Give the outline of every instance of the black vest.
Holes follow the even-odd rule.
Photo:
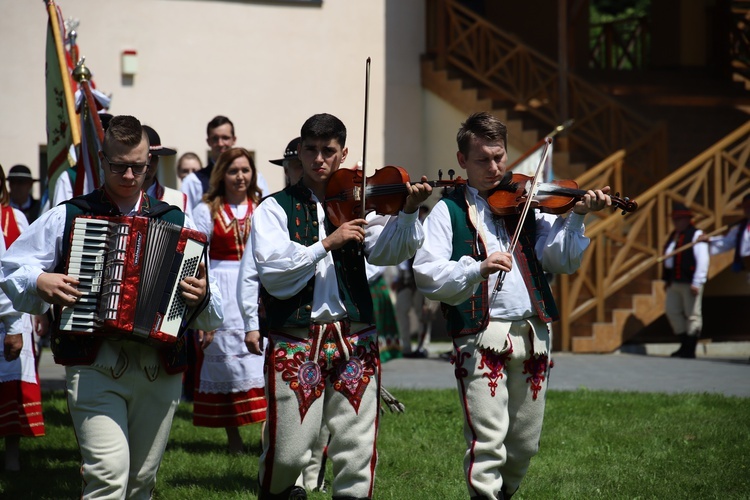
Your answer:
[[[51,348],[56,363],[68,366],[73,365],[90,365],[95,359],[103,340],[101,336],[91,336],[63,334],[52,327]],[[87,195],[77,197],[63,202],[66,207],[66,219],[61,256],[66,256],[69,250],[70,236],[73,219],[79,215],[116,216],[121,214],[118,207],[109,200],[101,187]],[[139,215],[158,218],[184,227],[184,213],[177,207],[169,205],[143,193]],[[167,373],[175,373],[186,370],[186,359],[185,338],[183,335],[174,345],[159,351],[161,359]],[[63,274],[65,266],[65,260],[60,258],[54,272]],[[59,307],[55,306],[55,314],[59,316]]]
[[[366,274],[364,255],[360,253],[360,246],[351,241],[339,249],[332,251],[339,294],[351,321],[373,324],[374,320],[372,300]],[[287,215],[289,236],[292,240],[306,246],[310,246],[318,241],[318,227],[317,204],[312,200],[310,190],[300,183],[269,196],[276,200]],[[261,303],[265,318],[265,324],[261,328],[307,328],[311,322],[311,313],[315,280],[314,275],[303,288],[293,297],[286,299],[280,299],[273,296],[262,286],[260,291]],[[328,235],[335,229],[326,218],[326,228]]]
[[[521,252],[514,255],[517,264],[525,268],[524,276],[532,303],[540,319],[548,323],[557,320],[559,316],[547,279],[535,254],[536,226],[534,215],[530,213],[526,220],[519,237]],[[459,260],[462,256],[469,255],[478,261],[486,259],[487,251],[477,237],[477,228],[470,222],[465,196],[464,188],[459,188],[443,199],[450,213],[453,236],[451,260]],[[484,280],[480,285],[477,292],[464,303],[454,306],[442,303],[441,307],[448,324],[448,332],[453,336],[474,334],[486,328],[489,320],[489,298],[488,281]],[[513,232],[518,221],[518,216],[508,216],[504,220]]]
[[[696,267],[696,260],[693,250],[681,252],[673,256],[673,268],[669,269],[663,266],[663,279],[668,284],[674,282],[691,284]],[[685,231],[679,234],[675,241],[675,234],[674,230],[669,236],[665,247],[664,253],[666,253],[666,249],[674,239],[675,243],[675,248],[679,248],[687,244],[692,242],[697,228],[691,224]]]

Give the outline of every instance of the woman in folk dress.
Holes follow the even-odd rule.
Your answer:
[[[244,449],[238,427],[265,421],[266,404],[264,392],[263,357],[250,353],[245,344],[244,324],[236,298],[240,262],[250,230],[251,215],[261,196],[257,183],[257,175],[253,159],[246,149],[234,148],[220,154],[210,178],[210,186],[201,203],[193,209],[193,218],[199,230],[208,236],[211,269],[222,291],[224,315],[224,323],[218,330],[204,334],[207,339],[214,335],[211,343],[203,342],[199,349],[199,380],[194,396],[194,425],[208,427],[225,427],[228,439],[228,450],[232,453],[242,453]]]

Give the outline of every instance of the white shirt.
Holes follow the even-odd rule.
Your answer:
[[[700,287],[706,282],[710,259],[708,243],[698,243],[691,248],[695,257],[696,265],[691,285],[695,287]],[[668,269],[673,269],[674,265],[675,257],[673,256],[664,260],[664,266]],[[672,240],[665,250],[665,255],[673,252],[676,248],[676,241]],[[696,241],[699,236],[703,234],[703,230],[696,230],[692,241]]]
[[[62,205],[51,209],[34,222],[14,243],[4,256],[0,265],[0,286],[8,295],[16,310],[36,314],[44,314],[49,308],[49,304],[42,300],[37,291],[37,278],[44,272],[53,272],[62,256],[62,241],[65,227],[66,213],[66,206]],[[211,331],[219,327],[222,323],[221,295],[210,272],[208,278],[211,295],[209,304],[190,327]],[[190,218],[185,216],[185,228],[196,229]],[[130,211],[126,215],[133,215],[138,211],[140,200]]]
[[[467,255],[456,261],[451,261],[453,232],[447,205],[442,199],[434,207],[424,222],[426,236],[424,245],[417,251],[413,267],[417,287],[427,298],[451,305],[457,305],[469,299],[476,291],[480,283],[485,280],[480,273],[480,262]],[[589,244],[589,239],[584,236],[583,215],[572,213],[566,218],[533,211],[527,216],[536,218],[536,239],[535,252],[546,273],[569,274],[575,272],[580,266],[582,255]],[[512,269],[506,276],[501,290],[490,305],[490,319],[519,320],[536,315],[522,275],[514,257]],[[477,190],[467,186],[469,196],[473,199],[477,209],[478,237],[485,234],[487,255],[497,251],[507,252],[512,235],[508,233],[502,220],[494,218],[486,201],[478,195]],[[499,273],[493,273],[488,279],[490,301]]]
[[[240,263],[240,271],[237,288],[237,299],[243,319],[245,331],[259,331],[258,307],[260,284],[259,278],[253,255],[252,246],[252,238],[250,235],[245,243],[245,250]]]
[[[181,190],[187,197],[187,207],[185,211],[188,214],[192,214],[192,210],[201,202],[204,194],[203,186],[200,180],[193,171],[182,180]],[[262,175],[258,170],[257,175],[257,187],[262,193],[262,198],[270,194],[270,193],[267,183]]]
[[[346,311],[339,295],[332,254],[324,249],[322,243],[326,236],[324,220],[325,213],[320,201],[313,195],[317,208],[318,226],[318,241],[309,247],[292,240],[287,229],[287,215],[274,198],[268,198],[260,204],[253,214],[251,231],[252,251],[260,281],[270,294],[280,299],[288,299],[303,289],[311,278],[315,278],[312,308],[312,322],[332,322],[346,317]],[[411,257],[424,240],[424,231],[418,221],[418,211],[408,215],[402,212],[397,217],[372,214],[367,216],[367,221],[364,251],[370,263],[374,265],[395,265]],[[243,287],[247,280],[242,279]]]
[[[710,254],[714,255],[734,250],[736,246],[738,231],[742,230],[743,232],[741,238],[739,250],[741,257],[745,257],[750,256],[750,228],[746,227],[742,227],[735,225],[725,236],[715,236],[710,239]]]
[[[0,320],[2,321],[5,333],[12,335],[18,335],[23,333],[22,328],[22,314],[14,309],[10,299],[5,293],[0,292]],[[19,227],[22,232],[28,227],[25,217],[19,217],[20,210],[14,209],[14,214],[16,216]],[[4,260],[6,252],[5,241],[4,237],[0,236],[0,261]]]

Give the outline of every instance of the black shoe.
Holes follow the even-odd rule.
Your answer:
[[[289,496],[289,500],[307,500],[308,496],[306,490],[302,487],[296,486],[291,489]]]
[[[683,344],[684,348],[682,353],[678,356],[681,358],[688,359],[692,359],[696,358],[696,349],[698,338],[697,336],[687,336]]]
[[[680,357],[680,358],[684,357],[683,354],[686,350],[686,348],[687,334],[678,334],[677,336],[680,342],[680,346],[679,349],[671,354],[670,357]]]
[[[438,356],[442,359],[448,361],[450,361],[453,355],[453,351],[449,351],[442,353]]]
[[[412,358],[412,359],[416,358],[420,359],[429,357],[428,356],[428,351],[425,349],[420,349],[420,350],[407,353],[402,356],[405,358]]]

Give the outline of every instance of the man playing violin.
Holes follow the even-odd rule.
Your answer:
[[[303,166],[302,181],[266,198],[253,213],[251,236],[254,258],[261,284],[261,302],[265,312],[269,339],[266,360],[267,424],[264,433],[264,448],[259,465],[260,499],[306,498],[304,490],[293,485],[301,471],[309,462],[313,445],[324,422],[332,434],[327,453],[333,465],[333,498],[368,498],[372,496],[377,455],[375,448],[378,425],[380,371],[377,333],[374,326],[373,308],[365,270],[365,256],[374,265],[395,265],[412,256],[423,240],[424,234],[418,220],[417,208],[430,195],[431,187],[425,183],[407,184],[408,195],[399,216],[353,214],[351,220],[334,227],[324,209],[326,187],[347,156],[345,125],[331,114],[317,114],[308,119],[302,127],[298,154]]]
[[[424,222],[425,243],[416,253],[414,269],[417,286],[427,298],[441,301],[454,346],[452,360],[454,364],[460,400],[464,410],[464,433],[467,444],[464,466],[470,497],[478,499],[508,499],[516,492],[539,445],[550,365],[551,335],[548,324],[559,318],[545,273],[571,273],[577,270],[590,240],[584,236],[584,215],[611,205],[608,187],[584,194],[566,218],[534,211],[528,213],[524,223],[518,215],[496,216],[486,197],[503,181],[507,167],[507,130],[505,125],[489,113],[482,112],[469,116],[457,133],[459,166],[467,171],[468,185],[461,186],[438,202]],[[513,255],[507,251],[518,224],[523,226]],[[494,293],[497,278],[505,274],[502,288]]]

